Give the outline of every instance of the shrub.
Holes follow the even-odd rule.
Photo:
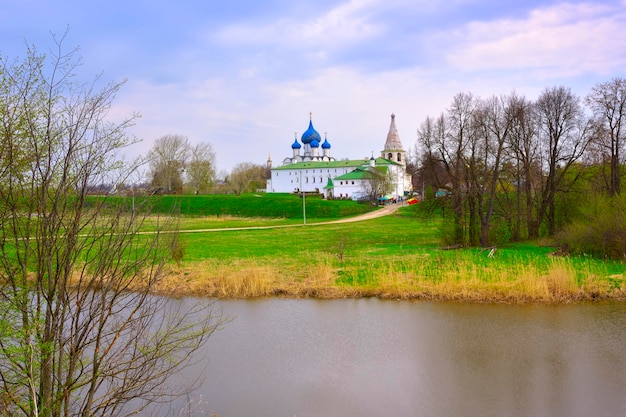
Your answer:
[[[494,218],[491,225],[490,229],[490,233],[489,240],[494,244],[500,246],[509,243],[512,239],[513,234],[510,226],[504,219]]]
[[[568,248],[572,253],[592,255],[598,257],[613,259],[626,258],[626,195],[612,197],[598,196],[588,199],[588,203],[581,207],[581,217],[566,227],[559,237],[559,242]]]

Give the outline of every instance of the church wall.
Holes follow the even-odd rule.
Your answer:
[[[293,169],[271,170],[271,182],[268,182],[268,187],[267,192],[274,192],[285,193],[296,192],[301,189],[307,192],[312,192],[317,190],[320,193],[324,193],[324,188],[328,183],[328,178],[334,178],[352,171],[356,166],[352,167],[312,168],[298,168],[296,163]]]
[[[341,184],[334,179],[337,177],[346,174],[363,165],[363,164],[349,166],[326,168],[299,168],[298,164],[294,164],[294,169],[280,169],[271,171],[271,181],[268,181],[267,192],[288,193],[296,192],[302,189],[306,192],[312,192],[316,191],[322,194],[326,194],[324,187],[327,185],[329,176],[333,181],[335,189],[333,193],[334,197],[344,196],[347,194],[350,198],[356,194],[363,194],[361,186],[356,179],[354,184]],[[391,193],[394,197],[402,197],[405,191],[411,192],[411,178],[406,173],[404,166],[396,165],[390,165],[391,172],[394,184],[394,187]]]

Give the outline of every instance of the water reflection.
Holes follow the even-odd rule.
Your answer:
[[[361,416],[626,416],[626,332],[626,306],[618,304],[557,306],[472,305],[383,301],[374,299],[322,301],[315,300],[221,301],[224,312],[237,318],[208,341],[207,379],[196,395],[204,402],[202,410],[226,416]]]

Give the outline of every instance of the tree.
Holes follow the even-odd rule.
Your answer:
[[[616,78],[611,81],[597,84],[587,96],[586,101],[592,110],[596,121],[597,131],[597,143],[603,150],[603,154],[608,153],[609,165],[610,169],[608,189],[610,195],[621,194],[621,155],[624,150],[625,132],[622,127],[626,122],[626,78]]]
[[[391,174],[386,167],[369,167],[363,169],[361,184],[363,194],[367,197],[370,202],[376,202],[378,198],[389,194],[393,189],[394,182],[392,180]]]
[[[169,134],[156,139],[150,152],[149,157],[152,179],[152,186],[168,194],[175,193],[179,190],[182,190],[183,183],[182,176],[182,172],[186,165],[190,149],[189,141],[186,136],[174,134]]]
[[[579,97],[573,94],[570,89],[563,87],[554,87],[543,90],[536,103],[536,115],[539,132],[542,137],[541,146],[542,169],[545,171],[546,175],[541,187],[539,206],[537,212],[537,217],[533,223],[534,227],[529,230],[529,236],[534,237],[539,236],[539,227],[545,218],[549,236],[554,235],[556,227],[555,212],[555,196],[568,170],[583,154],[589,142],[591,130],[590,121],[585,119]]]
[[[441,136],[440,131],[445,131],[443,115],[441,117],[435,120],[431,117],[427,117],[420,125],[417,132],[417,143],[421,144],[423,151],[421,155],[421,162],[419,172],[419,181],[422,183],[418,185],[424,191],[428,185],[437,188],[447,188],[447,184],[451,184],[451,180],[439,155],[436,137]]]
[[[64,37],[57,39],[49,61],[30,46],[23,62],[10,62],[2,56],[0,64],[0,138],[2,145],[0,164],[0,345],[0,414],[15,416],[101,416],[136,415],[148,403],[166,401],[186,392],[187,388],[168,387],[163,384],[169,376],[190,364],[195,352],[222,321],[210,303],[194,303],[179,307],[151,294],[165,277],[164,263],[176,234],[159,233],[171,225],[161,221],[154,224],[158,231],[150,235],[136,233],[149,213],[150,201],[145,199],[132,210],[126,202],[108,197],[89,197],[87,192],[93,184],[122,183],[136,167],[123,162],[116,154],[131,142],[125,132],[134,123],[135,115],[117,123],[107,122],[106,116],[122,83],[112,83],[101,86],[98,77],[90,85],[77,81],[74,72],[80,63],[75,50],[65,54],[62,47]]]
[[[476,133],[472,135],[469,148],[471,153],[467,160],[467,166],[469,181],[469,193],[476,206],[475,211],[480,221],[480,231],[479,239],[481,246],[487,246],[489,242],[489,232],[495,204],[497,187],[500,183],[500,176],[505,158],[504,150],[513,125],[513,114],[510,107],[510,97],[493,97],[489,99],[480,101],[474,112],[474,122]],[[472,238],[469,243],[475,244],[476,238]],[[470,229],[470,236],[475,236],[475,232]]]
[[[514,229],[514,238],[520,238],[523,223],[529,229],[538,231],[538,226],[534,224],[533,208],[535,204],[535,184],[539,184],[541,176],[541,168],[539,164],[539,139],[537,128],[534,103],[523,97],[512,95],[510,102],[510,110],[512,117],[512,126],[507,149],[511,160],[515,167],[514,180],[516,187],[516,225]]]
[[[265,184],[267,180],[267,167],[263,165],[255,164],[248,162],[244,162],[236,165],[226,179],[226,182],[230,190],[239,195],[244,192],[251,192],[260,188],[265,188]]]
[[[194,191],[195,194],[208,192],[212,189],[215,183],[215,179],[216,175],[215,170],[215,153],[210,143],[201,143],[192,147],[190,153],[190,159],[187,165],[187,172],[188,182]]]

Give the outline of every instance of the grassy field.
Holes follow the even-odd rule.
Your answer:
[[[304,214],[302,200],[297,195],[276,193],[268,194],[261,193],[237,196],[233,195],[206,195],[162,196],[151,199],[153,205],[152,212],[163,214],[178,213],[186,217],[209,217],[283,219],[302,220]],[[331,201],[323,199],[319,196],[306,196],[305,203],[306,216],[312,219],[336,219],[368,212],[373,209],[369,204],[358,204],[349,200],[335,200]],[[129,197],[117,197],[128,205],[130,201]],[[136,197],[136,205],[140,204],[146,197]]]
[[[258,297],[267,296],[318,297],[328,298],[374,296],[386,298],[456,300],[479,302],[564,302],[626,298],[625,266],[623,262],[610,262],[584,257],[566,257],[550,256],[556,248],[528,243],[507,245],[494,251],[477,248],[442,251],[438,237],[442,219],[421,218],[413,206],[402,207],[393,215],[360,222],[340,224],[315,224],[330,219],[356,215],[372,208],[351,202],[307,199],[307,226],[302,226],[302,201],[296,196],[258,196],[232,197],[232,202],[218,204],[209,201],[212,196],[180,201],[181,229],[180,242],[184,255],[181,263],[170,265],[170,276],[161,289],[163,293],[176,296]],[[231,227],[282,226],[274,228],[249,230],[225,230]],[[227,212],[227,207],[235,208],[246,217],[239,217]],[[200,229],[225,229],[220,231],[190,233]],[[267,216],[262,203],[272,204]]]

